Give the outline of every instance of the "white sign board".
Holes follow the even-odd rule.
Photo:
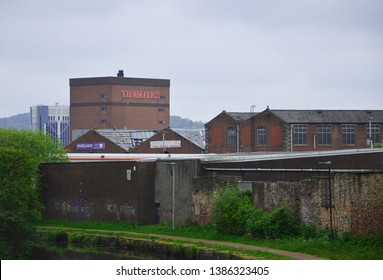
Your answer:
[[[180,148],[181,146],[181,140],[168,140],[164,141],[150,141],[150,148]]]

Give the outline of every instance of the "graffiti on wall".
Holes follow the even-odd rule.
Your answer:
[[[60,202],[55,202],[53,203],[55,211],[59,212],[63,215],[71,215],[75,214],[84,217],[93,217],[94,215],[94,210],[93,203],[90,203],[85,200],[81,199],[77,199],[73,200],[69,200]]]
[[[123,218],[122,217],[122,216],[126,218],[129,217],[135,216],[136,214],[136,209],[130,205],[125,203],[125,204],[120,205],[116,203],[107,202],[105,205],[106,211],[107,213],[111,213],[115,215],[116,215],[117,219]]]

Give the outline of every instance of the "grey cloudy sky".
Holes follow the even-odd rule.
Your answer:
[[[128,77],[162,78],[171,80],[171,114],[207,122],[223,110],[245,112],[249,111],[251,105],[257,105],[256,111],[263,111],[267,105],[275,109],[383,109],[383,1],[379,0],[203,0],[184,1],[180,0],[136,0],[67,0],[63,1],[41,0],[0,0],[0,59],[1,103],[0,118],[30,111],[28,106],[41,104],[52,105],[57,102],[69,105],[69,78],[113,76],[122,68]]]

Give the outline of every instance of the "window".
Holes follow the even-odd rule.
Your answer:
[[[100,96],[102,98],[107,98],[108,97],[107,93],[101,93]]]
[[[355,145],[355,125],[343,125],[342,128],[342,132],[343,142],[342,140],[343,145]]]
[[[107,120],[105,119],[101,119],[100,122],[102,124],[106,124],[107,122]]]
[[[257,145],[266,145],[266,128],[264,127],[258,127],[257,130]]]
[[[371,125],[371,138],[373,141],[373,143],[379,143],[380,141],[380,129],[379,125],[373,124]],[[367,138],[369,141],[370,137],[370,127],[368,124],[367,126]]]
[[[228,129],[228,146],[236,146],[237,142],[237,137],[236,128],[231,127],[229,128]]]
[[[165,108],[162,107],[157,109],[159,110],[157,111],[161,112],[165,112]]]
[[[102,111],[107,111],[107,107],[105,106],[101,106],[100,109]]]
[[[331,125],[322,124],[324,125],[318,125],[318,144],[321,145],[331,145]]]
[[[307,145],[307,125],[294,125],[294,145]]]
[[[162,124],[164,124],[167,123],[163,120],[161,120],[157,123]]]

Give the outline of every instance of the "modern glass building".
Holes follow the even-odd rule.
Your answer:
[[[70,114],[69,106],[65,106],[57,104],[53,106],[48,106],[44,105],[34,106],[30,107],[31,119],[31,130],[34,131],[40,130],[47,134],[51,135],[52,140],[60,144],[64,147],[70,143]]]

